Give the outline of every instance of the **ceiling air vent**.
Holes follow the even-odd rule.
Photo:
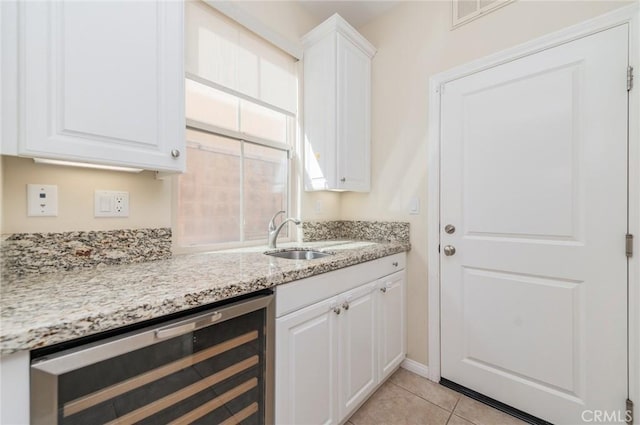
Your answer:
[[[452,29],[471,21],[512,2],[516,0],[452,0],[452,14],[451,27]]]

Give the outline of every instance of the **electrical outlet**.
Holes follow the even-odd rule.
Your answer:
[[[94,211],[94,217],[129,217],[129,193],[121,191],[101,191],[95,190]]]
[[[125,214],[128,215],[128,193],[116,193],[114,196],[114,212],[119,215]]]

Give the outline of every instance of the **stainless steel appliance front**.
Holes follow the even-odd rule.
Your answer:
[[[34,360],[31,367],[31,419],[33,424],[115,424],[218,423],[273,424],[273,382],[274,318],[273,295],[261,295],[167,322],[161,325],[114,337]]]

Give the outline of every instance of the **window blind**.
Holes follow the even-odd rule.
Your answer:
[[[187,1],[186,6],[186,71],[188,76],[195,76],[198,80],[215,88],[224,90],[279,109],[295,115],[297,111],[297,92],[296,59],[266,41],[201,1]]]

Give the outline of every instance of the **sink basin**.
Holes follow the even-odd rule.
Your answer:
[[[285,250],[287,251],[269,252],[264,253],[267,255],[273,256],[281,258],[297,260],[309,260],[321,258],[328,256],[333,254],[324,252],[312,250]]]

